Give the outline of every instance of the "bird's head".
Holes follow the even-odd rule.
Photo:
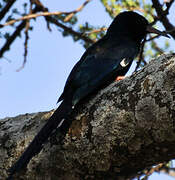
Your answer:
[[[151,33],[160,34],[158,35],[169,37],[165,32],[162,32],[152,27],[146,19],[142,16],[135,12],[131,11],[128,11],[120,13],[114,20],[108,29],[107,34],[112,34],[118,36],[126,36],[129,38],[131,38],[137,42],[141,42],[144,37],[145,37],[147,33]]]

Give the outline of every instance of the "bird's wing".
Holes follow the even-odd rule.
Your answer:
[[[87,51],[85,55],[82,58],[74,67],[72,71],[69,76],[65,86],[64,91],[62,95],[59,100],[64,99],[69,92],[70,88],[72,90],[73,88],[73,104],[76,104],[79,100],[83,98],[87,95],[92,92],[100,86],[106,84],[110,81],[112,82],[114,78],[121,75],[116,73],[121,70],[123,69],[121,68],[126,68],[133,59],[138,52],[138,50],[132,46],[127,47],[124,45],[120,47],[116,46],[118,47],[106,48],[96,47],[89,52]]]

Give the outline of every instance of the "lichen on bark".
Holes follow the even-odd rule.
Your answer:
[[[175,67],[175,54],[167,54],[154,59],[140,71],[125,79],[119,82],[115,82],[82,104],[72,115],[73,123],[62,145],[54,145],[50,142],[46,144],[44,150],[29,163],[28,171],[20,175],[25,179],[41,179],[45,178],[50,179],[107,179],[107,177],[111,179],[125,179],[128,177],[133,177],[140,171],[147,167],[172,159],[175,155]],[[3,159],[0,163],[0,179],[6,176],[6,169],[19,157],[23,150],[46,121],[52,112],[44,112],[42,113],[30,114],[22,115],[17,117],[0,120],[0,159]]]

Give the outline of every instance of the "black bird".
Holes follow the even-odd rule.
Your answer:
[[[16,163],[10,168],[9,173],[9,178],[7,179],[12,179],[13,175],[26,167],[29,162],[32,158],[34,156],[40,152],[44,144],[51,135],[56,131],[59,133],[66,133],[71,123],[71,121],[68,117],[81,100],[93,93],[115,81],[116,77],[123,76],[126,74],[132,63],[134,58],[139,52],[141,42],[147,33],[154,33],[168,37],[165,33],[155,29],[149,25],[148,21],[142,16],[134,12],[129,11],[121,13],[115,18],[110,26],[107,31],[106,35],[101,39],[88,48],[81,58],[73,68],[67,80],[65,85],[64,90],[58,101],[62,101],[60,105],[53,114],[45,125],[35,137],[28,147]]]

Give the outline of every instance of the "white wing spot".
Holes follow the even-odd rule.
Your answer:
[[[126,67],[129,63],[130,62],[125,59],[127,58],[124,58],[120,63],[120,64],[122,67]]]

